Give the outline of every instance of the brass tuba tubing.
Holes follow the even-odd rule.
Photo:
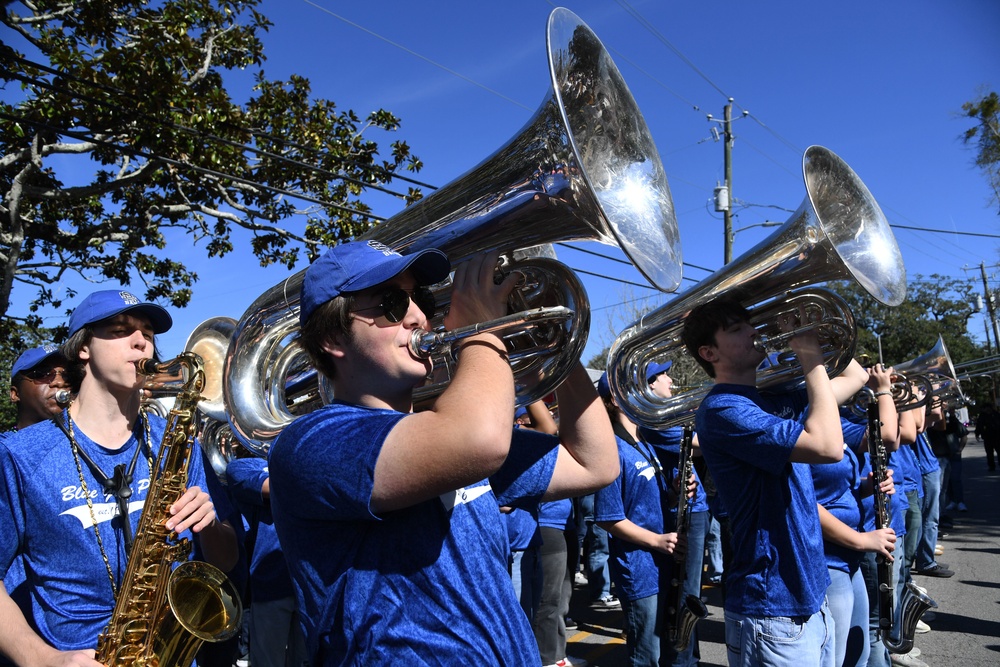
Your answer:
[[[570,11],[558,7],[549,16],[546,39],[551,87],[536,112],[516,136],[467,173],[385,221],[358,240],[376,240],[406,255],[431,247],[443,251],[454,264],[491,249],[509,257],[522,249],[559,242],[587,240],[620,246],[639,271],[660,290],[673,291],[680,284],[681,258],[676,219],[666,174],[648,128],[622,76],[594,32]],[[239,321],[228,350],[224,378],[226,412],[234,435],[249,449],[264,455],[277,435],[296,415],[285,402],[285,384],[292,374],[306,374],[309,363],[295,341],[299,325],[299,296],[304,270],[258,297]],[[548,393],[558,385],[582,352],[589,329],[589,306],[584,289],[566,268],[566,277],[542,281],[550,288],[525,302],[523,310],[561,305],[574,312],[573,331],[564,325],[561,342],[543,359],[536,358],[514,373],[517,386]],[[332,398],[320,379],[318,383],[324,402]],[[446,284],[437,305],[447,306]],[[448,360],[434,360],[435,369],[448,367]],[[554,273],[547,265],[537,269],[542,276]],[[535,268],[543,258],[524,260]],[[560,283],[574,283],[568,291]]]
[[[842,370],[850,362],[856,342],[853,317],[843,300],[827,291],[813,290],[821,296],[811,303],[807,292],[798,288],[832,280],[853,279],[877,300],[888,305],[897,305],[905,299],[906,283],[902,258],[890,228],[878,204],[858,176],[836,154],[821,146],[811,146],[804,152],[802,169],[807,195],[798,209],[780,229],[735,261],[692,288],[639,319],[618,335],[610,350],[607,367],[610,389],[620,407],[635,422],[658,430],[690,418],[707,389],[663,399],[654,395],[644,374],[651,361],[679,352],[684,321],[693,308],[726,294],[733,294],[752,310],[755,318],[765,323],[777,312],[796,312],[800,304],[821,314],[821,320],[835,324],[844,335],[825,349],[824,357]],[[771,368],[758,374],[758,386],[789,385],[801,380],[801,369]],[[765,318],[762,309],[773,311]]]

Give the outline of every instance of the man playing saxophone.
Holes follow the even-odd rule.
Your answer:
[[[729,511],[732,531],[733,560],[726,572],[726,640],[730,665],[834,665],[834,656],[825,595],[829,582],[826,565],[814,555],[823,552],[822,537],[810,471],[803,463],[839,462],[843,455],[843,439],[837,406],[861,389],[869,375],[853,360],[841,375],[831,381],[824,366],[821,346],[814,331],[802,330],[788,342],[802,369],[806,390],[789,394],[763,394],[756,389],[758,365],[766,358],[748,312],[733,296],[724,296],[694,308],[684,322],[683,339],[689,352],[716,383],[697,410],[696,425],[702,454],[716,482],[723,503]],[[779,327],[784,331],[795,330],[804,313],[779,315]]]
[[[21,610],[0,587],[0,653],[21,667],[48,665],[98,666],[94,651],[99,633],[108,625],[129,559],[129,553],[165,428],[165,420],[140,410],[140,390],[145,380],[136,367],[140,360],[156,358],[155,334],[167,331],[173,322],[165,309],[117,289],[92,293],[74,310],[69,323],[69,338],[63,349],[77,398],[61,414],[11,435],[0,447],[0,568],[4,573],[17,556],[23,557],[31,609]],[[234,529],[217,519],[200,454],[191,458],[188,487],[170,509],[166,529],[198,538],[205,558],[224,570],[232,569],[239,555]]]
[[[504,341],[493,333],[478,333],[458,341],[459,359],[452,380],[430,409],[413,413],[413,394],[430,372],[430,362],[411,351],[412,335],[427,327],[435,305],[425,287],[446,279],[451,267],[446,255],[432,248],[405,256],[375,241],[357,241],[333,247],[305,272],[300,300],[301,343],[320,372],[331,381],[337,401],[296,419],[279,435],[269,454],[272,514],[292,577],[312,666],[461,663],[501,665],[540,664],[539,655],[529,624],[514,594],[506,567],[509,546],[499,505],[522,506],[588,493],[613,481],[618,469],[610,423],[582,366],[578,362],[557,391],[560,419],[559,437],[514,428],[515,385]],[[497,251],[476,255],[456,267],[446,325],[450,330],[506,316],[507,299],[521,277],[516,271],[496,282]]]

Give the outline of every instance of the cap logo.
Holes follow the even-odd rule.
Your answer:
[[[384,244],[380,242],[373,240],[368,240],[367,245],[374,250],[381,252],[386,256],[401,256],[400,253],[393,250]]]
[[[118,293],[119,295],[125,305],[132,306],[138,305],[142,302],[135,296],[128,292],[123,291]]]

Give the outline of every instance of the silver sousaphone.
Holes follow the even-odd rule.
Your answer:
[[[672,292],[680,283],[681,255],[673,205],[663,166],[642,116],[621,75],[596,35],[575,14],[560,8],[552,11],[547,24],[547,46],[552,87],[538,109],[519,134],[471,171],[363,235],[360,240],[374,239],[406,254],[433,247],[444,252],[454,264],[484,251],[496,249],[509,258],[521,249],[559,242],[589,240],[620,246],[641,273],[656,287]],[[225,404],[233,434],[249,449],[264,454],[277,434],[298,415],[313,409],[315,403],[293,404],[287,393],[291,384],[316,387],[325,402],[331,398],[295,341],[299,325],[299,294],[305,271],[300,271],[264,293],[242,316],[228,350],[224,381]],[[562,381],[583,350],[589,328],[589,307],[583,286],[570,270],[555,260],[528,258],[511,264],[527,276],[527,288],[514,296],[515,310],[523,314],[504,337],[510,349],[519,405],[547,395]],[[446,342],[429,351],[436,370],[449,368],[453,362]],[[450,378],[422,390],[417,402],[442,392]],[[446,308],[450,290],[443,284],[436,289],[438,310]],[[543,323],[536,320],[539,308],[554,315]],[[440,317],[430,323],[441,329]]]
[[[773,352],[781,349],[786,339],[807,327],[817,331],[823,344],[824,360],[832,376],[842,371],[852,359],[856,343],[855,319],[843,299],[826,289],[805,287],[829,281],[846,279],[855,281],[879,302],[892,306],[902,303],[906,293],[905,268],[889,224],[871,193],[853,170],[831,150],[811,145],[803,155],[802,170],[807,195],[798,209],[777,231],[735,261],[626,328],[612,344],[607,365],[609,385],[618,405],[634,422],[658,430],[690,420],[711,386],[707,385],[664,399],[652,393],[644,370],[653,362],[683,351],[681,336],[685,319],[694,308],[724,295],[733,295],[753,313],[751,323],[759,330],[764,345]],[[802,368],[794,359],[780,354],[777,362],[757,372],[757,386],[778,390],[802,384]],[[807,317],[794,332],[781,333],[777,323],[786,313],[797,319],[801,307]]]

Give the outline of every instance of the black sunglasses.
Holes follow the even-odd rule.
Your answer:
[[[389,287],[382,293],[380,303],[376,307],[356,309],[353,313],[374,308],[381,308],[384,316],[389,322],[398,323],[404,318],[408,310],[411,298],[429,320],[435,313],[436,305],[434,296],[430,289],[423,287],[416,288],[410,292],[398,287]]]
[[[60,369],[50,369],[46,370],[40,369],[33,369],[24,373],[26,378],[36,383],[43,384],[51,384],[57,376],[61,376],[64,381],[68,379],[67,371]]]

